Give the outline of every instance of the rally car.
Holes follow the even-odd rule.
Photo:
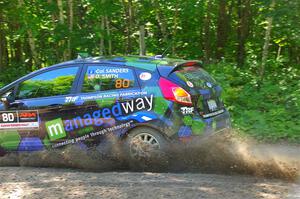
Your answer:
[[[201,62],[157,57],[147,57],[127,56],[125,57],[99,57],[81,58],[40,69],[25,76],[0,89],[1,102],[0,107],[0,151],[2,155],[10,151],[37,151],[52,148],[58,148],[74,144],[82,144],[88,147],[101,145],[103,139],[108,136],[114,136],[125,142],[127,147],[131,157],[146,156],[149,148],[160,150],[168,143],[175,140],[182,140],[205,137],[223,130],[230,128],[230,117],[221,99],[222,89],[216,82],[203,68]]]

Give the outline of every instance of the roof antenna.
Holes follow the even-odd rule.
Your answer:
[[[173,42],[172,40],[168,46],[161,55],[156,55],[155,58],[159,59],[164,58],[164,57],[172,45],[173,43]]]

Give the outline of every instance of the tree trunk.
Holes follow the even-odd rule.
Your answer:
[[[145,39],[145,26],[143,25],[140,26],[140,32],[139,30],[140,34],[139,40],[140,48],[140,55],[142,56],[146,55]]]
[[[222,59],[220,58],[224,57],[225,52],[224,48],[226,47],[228,31],[229,30],[228,23],[227,5],[227,1],[225,0],[219,0],[218,22],[217,31],[217,38],[216,45],[217,49],[216,50],[216,58],[218,59]]]
[[[55,35],[56,24],[58,19],[58,16],[56,12],[56,4],[55,0],[47,0],[48,5],[47,6],[51,14],[51,18],[52,26],[53,28],[49,30],[49,33],[53,35]],[[54,41],[50,42],[52,47],[51,52],[52,56],[56,58],[54,59],[53,57],[50,61],[49,59],[47,64],[54,63],[56,63],[60,61],[61,52],[60,54],[59,49],[59,42]]]
[[[282,47],[280,44],[277,51],[276,61],[279,61],[281,54]]]
[[[152,2],[155,12],[156,19],[159,25],[162,36],[163,41],[166,45],[168,42],[168,35],[166,22],[162,13],[161,12],[159,2],[157,0],[153,0]]]
[[[261,85],[263,82],[265,70],[267,59],[268,59],[269,49],[271,34],[273,19],[273,17],[271,16],[269,17],[267,17],[267,25],[265,35],[264,44],[263,48],[262,55],[261,67],[259,73],[260,80],[259,81],[259,87],[260,89]],[[275,6],[275,0],[272,0],[270,7],[270,9],[272,12]]]
[[[36,66],[39,67],[40,67],[40,62],[38,56],[38,54],[36,50],[36,46],[32,31],[30,30],[32,29],[28,29],[27,32],[29,39],[28,37],[29,41],[29,45],[32,53],[33,59],[35,63]]]
[[[238,42],[237,51],[237,64],[240,68],[241,67],[243,66],[245,62],[246,56],[245,44],[249,35],[250,28],[249,27],[250,22],[249,22],[251,14],[251,0],[238,0],[238,6],[237,4],[238,10],[238,18],[237,37]]]
[[[295,47],[296,49],[297,54],[296,55],[296,64],[300,64],[300,48],[299,47]]]
[[[172,55],[175,55],[176,51],[176,37],[177,33],[178,19],[178,4],[176,4],[175,7],[174,20],[173,18],[174,24],[172,38],[173,38],[172,41]]]
[[[73,28],[74,19],[73,8],[73,0],[68,0],[69,14],[69,30],[68,45],[68,59],[71,59],[72,55],[72,51],[71,46],[72,42]]]
[[[14,41],[12,46],[14,50],[14,57],[12,59],[16,62],[14,63],[21,64],[22,64],[23,50],[22,45],[22,41],[21,37],[17,37]],[[20,31],[20,26],[19,21],[13,20],[11,24],[10,22],[11,26],[10,29],[13,31],[9,31],[12,33],[17,32],[19,29]],[[12,36],[10,37],[13,37],[13,33]]]
[[[28,21],[24,21],[24,23],[27,29],[28,41],[31,52],[34,62],[35,66],[39,68],[40,66],[40,62],[38,53],[36,49],[36,44],[32,30],[29,26],[27,22]],[[24,1],[22,0],[18,0],[18,5],[21,9],[22,7],[23,5],[24,7]]]
[[[64,24],[64,13],[62,12],[64,12],[63,8],[63,4],[62,0],[57,0],[57,4],[59,11],[59,20],[60,24]]]
[[[105,18],[106,24],[106,28],[108,40],[108,54],[111,55],[112,55],[112,44],[111,33],[110,26],[110,22],[107,16]]]
[[[133,31],[133,27],[134,13],[132,0],[128,0],[128,10],[129,16],[128,14],[129,18],[129,31],[128,40],[129,38],[128,47],[128,52],[131,53],[132,53],[132,48],[133,48],[131,36]]]
[[[101,56],[105,55],[105,48],[104,39],[105,23],[105,17],[103,16],[101,16],[101,27],[100,42],[100,54]]]
[[[60,48],[63,53],[63,59],[61,60],[65,61],[68,60],[68,49],[66,47],[66,43],[65,39],[61,39],[58,43],[58,44]],[[64,14],[63,1],[61,0],[57,0],[57,4],[59,11],[59,22],[60,24],[64,24],[65,23],[64,20]]]
[[[211,19],[211,15],[212,3],[211,1],[207,1],[207,5],[206,14],[204,22],[204,40],[205,62],[208,63],[210,61],[211,57],[211,40],[210,36],[211,30],[210,32]]]
[[[16,52],[15,53],[15,57],[16,63],[20,64],[21,62],[22,64],[23,57],[23,53],[22,49],[23,51],[21,39],[20,38],[16,40],[15,45]]]
[[[3,29],[1,27],[0,29],[0,72],[2,72],[2,71],[6,66],[7,68],[8,61],[7,46],[6,42],[5,33]],[[3,18],[2,13],[0,13],[0,22],[4,21]]]
[[[53,12],[51,12],[51,19],[53,24],[55,24],[56,18],[55,13]],[[47,0],[47,4],[48,3],[50,7],[52,7],[53,1],[51,0]],[[52,11],[52,10],[51,9],[51,11]]]
[[[4,67],[5,67],[4,62],[4,51],[6,47],[5,42],[5,35],[3,30],[2,29],[1,27],[0,30],[0,71],[1,73]],[[2,18],[1,14],[3,13],[0,13],[0,22],[4,21],[2,19]]]
[[[33,60],[32,56],[33,58],[32,53],[30,47],[29,42],[25,42],[27,43],[24,43],[24,47],[25,57],[29,57],[29,58],[25,63],[27,71],[32,71]]]
[[[126,35],[127,35],[126,39],[125,54],[130,54],[132,51],[132,41],[131,37],[133,28],[133,15],[132,0],[128,0],[128,2],[127,2],[124,0],[122,0],[123,4],[125,13],[126,23]]]

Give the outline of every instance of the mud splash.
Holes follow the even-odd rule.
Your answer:
[[[198,141],[196,140],[183,144],[174,143],[167,149],[165,154],[160,158],[151,159],[146,162],[133,161],[124,153],[120,143],[113,138],[99,148],[93,148],[88,150],[80,145],[72,145],[60,150],[54,150],[29,153],[9,154],[0,158],[0,166],[22,166],[45,167],[73,168],[91,171],[117,171],[121,170],[132,171],[178,172],[194,172],[226,174],[242,174],[273,178],[278,178],[288,180],[296,180],[300,175],[300,146],[264,144],[258,143],[250,139],[240,138],[233,133],[228,133]]]
[[[197,141],[187,147],[182,147],[174,149],[175,153],[176,165],[174,169],[179,172],[186,170],[193,172],[203,172],[225,174],[244,174],[272,178],[278,178],[293,181],[300,177],[300,145],[296,146],[275,144],[265,144],[259,143],[249,138],[241,138],[232,133],[225,135],[217,136],[211,139]]]

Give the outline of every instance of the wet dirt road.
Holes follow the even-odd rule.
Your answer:
[[[0,167],[0,197],[3,198],[108,198],[106,199],[115,198],[211,198],[240,199],[255,198],[278,199],[285,198],[296,199],[300,199],[300,181],[291,182],[275,179],[268,179],[243,175],[221,175],[211,174],[189,173],[178,174],[172,173],[129,172],[108,172],[100,173],[86,172],[68,169],[41,168],[25,167]]]

